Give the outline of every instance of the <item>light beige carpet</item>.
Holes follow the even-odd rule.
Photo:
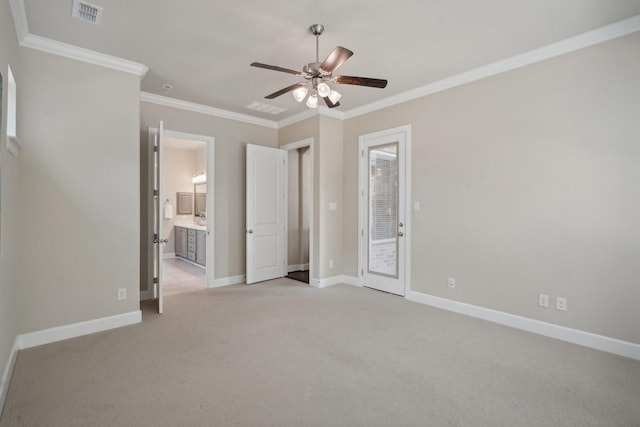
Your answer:
[[[635,361],[420,305],[389,294],[342,285],[319,290],[286,278],[254,285],[239,285],[176,295],[166,298],[166,313],[158,316],[146,307],[141,324],[20,351],[0,425],[5,426],[636,426],[640,425],[640,362]]]

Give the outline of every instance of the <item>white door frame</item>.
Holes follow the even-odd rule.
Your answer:
[[[309,278],[310,284],[315,276],[314,253],[314,213],[315,209],[314,186],[314,137],[308,138],[280,146],[279,148],[287,151],[296,150],[299,148],[309,147],[310,161],[309,174],[311,178],[311,184],[309,190],[309,197],[311,201],[309,216],[309,227],[310,231],[309,236]],[[286,265],[288,265],[288,252],[286,255]]]
[[[215,287],[214,284],[215,277],[214,252],[215,232],[214,228],[215,220],[214,222],[215,193],[214,189],[215,183],[214,179],[215,175],[215,138],[211,136],[201,135],[163,129],[163,136],[167,138],[196,141],[200,141],[207,144],[207,199],[206,203],[207,207],[207,227],[206,250],[206,283],[209,288]],[[157,133],[157,128],[150,128],[150,130]]]
[[[402,133],[405,143],[404,154],[405,158],[403,175],[405,184],[404,199],[404,208],[405,214],[403,243],[404,247],[404,259],[398,260],[404,264],[398,267],[404,269],[404,296],[408,295],[411,289],[411,199],[411,124],[359,136],[358,158],[359,158],[358,220],[358,285],[367,286],[364,282],[364,270],[367,265],[368,242],[365,236],[365,229],[368,224],[367,211],[364,198],[368,193],[368,180],[366,183],[364,176],[368,168],[367,159],[364,155],[364,143],[372,139],[382,138]]]

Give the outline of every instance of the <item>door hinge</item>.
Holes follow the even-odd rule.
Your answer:
[[[154,152],[158,152],[159,150],[158,146],[156,145],[154,145],[153,150]]]
[[[160,283],[159,282],[159,279],[156,277],[153,278],[153,283],[156,284]]]
[[[160,194],[159,193],[158,190],[153,190],[153,196],[156,197]]]
[[[153,243],[155,244],[159,242],[158,234],[156,233],[154,233],[153,236]]]
[[[361,276],[363,276],[364,272],[363,274],[363,269],[361,269]]]
[[[364,234],[364,232],[362,229],[361,231],[361,235],[363,238]]]
[[[361,156],[364,157],[364,150],[361,151]]]

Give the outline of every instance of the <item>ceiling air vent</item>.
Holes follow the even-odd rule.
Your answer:
[[[102,19],[103,8],[83,1],[77,0],[73,0],[72,16],[86,22],[98,25]]]
[[[261,112],[270,114],[275,115],[279,114],[287,110],[284,108],[278,107],[270,105],[255,101],[250,104],[246,106],[246,108]]]

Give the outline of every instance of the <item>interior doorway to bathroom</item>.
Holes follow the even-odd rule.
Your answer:
[[[157,155],[148,154],[143,174],[152,175],[152,168],[157,170],[156,186],[150,189],[143,204],[143,228],[141,243],[150,245],[161,242],[159,257],[154,250],[147,250],[141,270],[141,300],[160,299],[160,296],[167,296],[211,287],[214,279],[214,242],[213,238],[214,210],[214,184],[213,180],[214,150],[214,138],[205,136],[167,130],[161,132],[155,128],[149,128],[149,150]],[[158,208],[151,210],[152,200],[157,200]],[[153,183],[150,178],[143,181]]]
[[[288,196],[288,273],[286,277],[306,283],[310,281],[311,224],[312,210],[312,153],[311,140],[307,140],[291,144],[280,148],[286,149],[288,153],[288,169],[287,174]]]
[[[165,136],[164,141],[161,171],[163,186],[160,196],[162,203],[163,237],[167,242],[163,248],[163,284],[164,296],[168,296],[207,288],[207,217],[208,170],[207,165],[207,156],[208,148],[205,141],[186,139],[176,136]]]

